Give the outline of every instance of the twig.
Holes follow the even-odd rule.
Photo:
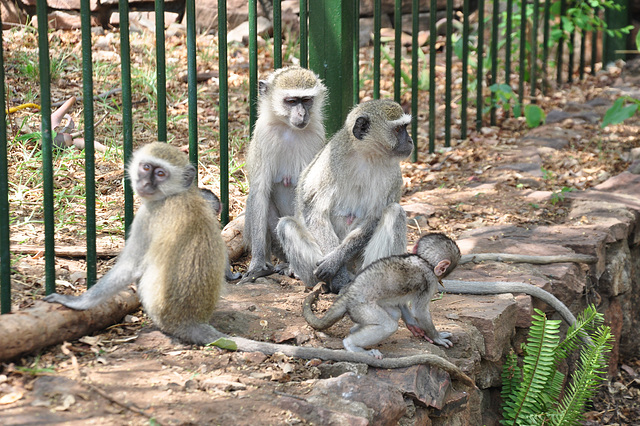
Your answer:
[[[141,415],[149,419],[153,419],[157,424],[161,425],[162,423],[156,418],[151,414],[147,413],[144,409],[138,408],[135,404],[131,403],[127,403],[120,401],[108,394],[106,392],[89,382],[80,382],[85,386],[94,391],[104,398],[115,404],[120,406],[130,411]]]
[[[461,264],[472,262],[492,261],[520,263],[540,264],[563,263],[585,263],[589,264],[597,262],[597,257],[589,255],[579,254],[557,255],[542,255],[538,256],[534,255],[528,255],[501,253],[480,253],[474,254],[463,255],[458,263]]]
[[[105,92],[98,95],[94,96],[94,100],[101,100],[113,95],[122,91],[122,89],[118,87]],[[57,107],[63,105],[65,101],[58,101],[60,102],[53,103],[51,106],[53,107]],[[79,102],[80,102],[84,99],[80,96],[79,96],[75,98]]]
[[[86,257],[86,247],[78,246],[55,246],[55,255],[63,257]],[[44,253],[44,246],[26,245],[20,244],[22,245],[12,245],[10,248],[11,252],[15,254],[22,254],[35,255],[40,253]],[[120,250],[100,249],[102,250],[97,250],[97,257],[114,257],[119,254]]]

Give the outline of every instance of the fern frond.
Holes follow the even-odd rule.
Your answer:
[[[556,357],[558,361],[565,359],[578,348],[579,339],[583,339],[587,336],[591,335],[603,321],[603,315],[597,312],[596,308],[592,305],[589,305],[584,311],[579,314],[576,320],[576,323],[570,326],[566,334],[565,339],[556,350]]]
[[[523,375],[520,387],[513,400],[513,405],[509,408],[513,409],[512,425],[521,424],[521,419],[540,412],[542,398],[541,394],[547,391],[546,386],[555,371],[554,351],[558,344],[560,321],[547,319],[542,311],[535,309],[526,346],[526,354],[524,358],[522,371]]]
[[[507,356],[501,373],[502,383],[501,393],[502,403],[502,409],[504,420],[500,422],[507,425],[506,421],[513,418],[515,414],[511,407],[515,405],[515,397],[519,390],[522,378],[522,372],[517,363],[517,356],[512,350]]]

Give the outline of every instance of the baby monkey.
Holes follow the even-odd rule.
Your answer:
[[[350,333],[343,341],[345,349],[352,352],[365,352],[377,358],[382,358],[382,354],[376,349],[367,350],[363,349],[377,344],[394,333],[398,327],[398,319],[402,318],[413,335],[446,347],[454,345],[449,339],[451,333],[437,331],[433,324],[429,307],[431,301],[438,288],[438,283],[456,267],[461,255],[457,244],[447,236],[437,233],[431,233],[420,238],[414,247],[413,253],[386,257],[372,263],[358,274],[352,283],[348,285],[322,318],[318,318],[312,311],[311,306],[317,299],[319,291],[312,292],[306,299],[303,306],[303,315],[311,326],[319,330],[326,329],[348,314],[355,324]]]

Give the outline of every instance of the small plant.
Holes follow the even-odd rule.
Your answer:
[[[429,90],[429,72],[425,64],[425,66],[424,69],[420,70],[418,74],[418,90],[423,91]],[[385,59],[391,66],[393,69],[395,66],[395,61],[389,53],[388,49],[384,46],[381,47],[381,52]],[[412,87],[412,76],[406,72],[402,70],[402,66],[400,69],[401,77],[407,87]],[[427,63],[425,55],[421,48],[418,48],[417,51],[419,59],[419,63],[426,64]]]
[[[635,115],[640,105],[640,100],[628,96],[624,96],[617,99],[611,107],[606,112],[602,122],[601,127],[603,128],[609,125],[613,125],[621,123],[625,120]]]
[[[552,205],[556,205],[556,204],[564,201],[565,199],[565,194],[574,190],[574,188],[567,187],[563,187],[559,192],[553,192],[550,197],[550,201]]]
[[[527,124],[529,128],[534,128],[544,124],[545,120],[545,115],[543,111],[538,105],[529,104],[524,107],[524,113]]]
[[[502,372],[503,387],[501,391],[502,401],[503,425],[577,425],[583,414],[588,401],[592,399],[598,386],[605,380],[608,354],[611,350],[613,338],[610,328],[603,325],[603,315],[597,312],[594,306],[589,306],[579,315],[575,324],[569,328],[565,339],[561,342],[559,335],[560,320],[548,320],[542,311],[535,309],[527,343],[523,345],[524,355],[522,367],[518,366],[517,357],[513,352],[508,356]],[[575,369],[569,380],[558,369],[559,363],[578,349],[578,339],[585,339],[588,335],[592,343],[581,346],[579,359]]]

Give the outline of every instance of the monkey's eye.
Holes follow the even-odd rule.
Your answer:
[[[291,97],[289,98],[285,98],[284,100],[285,104],[289,105],[290,106],[294,106],[299,102],[297,98]]]
[[[162,179],[166,177],[167,175],[167,174],[163,169],[159,168],[155,171],[155,176]]]
[[[142,170],[147,172],[151,170],[152,168],[151,164],[145,163],[141,165],[141,168]]]

